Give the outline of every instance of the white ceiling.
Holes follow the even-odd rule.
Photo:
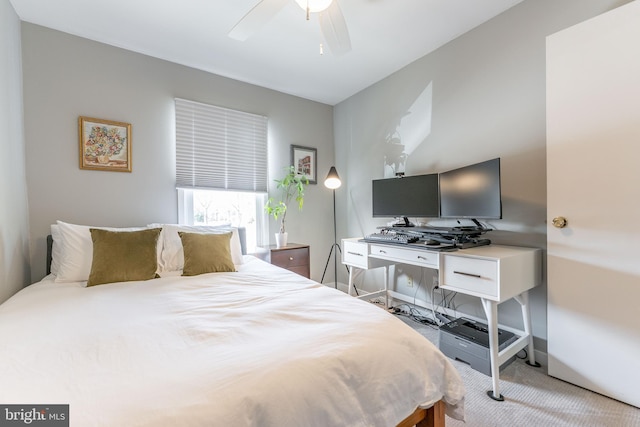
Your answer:
[[[331,105],[336,104],[506,10],[523,0],[337,0],[345,18],[351,38],[352,50],[341,56],[334,56],[326,47],[324,55],[319,54],[319,45],[323,42],[316,15],[306,22],[304,11],[292,0],[268,23],[244,42],[228,38],[227,33],[259,0],[10,0],[21,20],[235,79]]]

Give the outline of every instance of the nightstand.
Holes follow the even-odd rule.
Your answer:
[[[288,243],[287,245],[279,248],[275,245],[268,246],[269,252],[269,256],[268,261],[272,264],[286,269],[301,275],[307,278],[310,278],[310,249],[309,245],[306,245],[294,243]]]

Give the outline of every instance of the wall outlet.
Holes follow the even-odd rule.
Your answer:
[[[407,286],[409,287],[413,287],[414,283],[413,282],[413,277],[411,275],[407,275]]]

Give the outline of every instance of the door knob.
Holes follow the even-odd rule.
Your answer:
[[[567,226],[568,224],[568,222],[566,218],[561,216],[559,217],[557,217],[553,218],[552,222],[555,227],[558,228],[563,228]]]

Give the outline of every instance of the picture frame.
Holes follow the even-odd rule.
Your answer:
[[[309,181],[309,184],[317,184],[317,149],[315,148],[296,145],[291,145],[291,164],[295,169],[297,174],[300,175],[306,176]]]
[[[80,169],[108,171],[132,172],[131,151],[131,124],[122,122],[80,116],[78,120],[79,150]]]

